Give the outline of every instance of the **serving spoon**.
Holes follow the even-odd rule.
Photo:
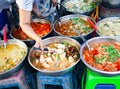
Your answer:
[[[93,27],[94,31],[92,35],[94,38],[95,34],[96,29],[97,31],[97,27],[93,22],[93,20],[92,22],[90,18],[84,18],[84,20],[85,20]]]
[[[6,29],[6,24],[3,28],[3,30],[4,36],[3,34],[4,42],[4,48],[6,49],[7,42]]]
[[[89,53],[91,49],[89,45],[86,41],[86,39],[82,36],[81,32],[77,29],[75,29],[75,31],[78,35],[78,37],[79,35],[87,47],[89,51]]]
[[[91,55],[93,57],[98,54],[98,51],[94,49],[95,50],[91,49],[90,45],[86,42],[86,40],[82,35],[79,30],[75,29],[77,30],[75,30],[77,33],[81,38],[87,47],[89,52]]]

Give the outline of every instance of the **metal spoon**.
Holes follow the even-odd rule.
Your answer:
[[[94,49],[95,50],[92,50],[90,46],[86,41],[86,40],[82,35],[79,30],[75,30],[81,38],[87,47],[89,52],[91,55],[93,57],[98,54],[98,51]],[[94,51],[97,53],[95,53],[91,52]]]
[[[89,53],[91,49],[88,43],[86,43],[86,40],[82,35],[79,30],[76,29],[75,31],[81,38],[87,47],[89,51]]]

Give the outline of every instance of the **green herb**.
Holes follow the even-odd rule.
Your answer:
[[[120,54],[118,50],[113,47],[115,46],[112,45],[108,46],[104,45],[102,46],[108,54],[109,58],[108,61],[115,62],[120,56]]]
[[[63,44],[67,47],[71,46],[71,44],[70,44],[66,41],[60,43]]]
[[[6,60],[6,64],[8,64],[8,63],[10,59],[10,58]]]
[[[58,53],[57,58],[57,60],[60,60],[60,55]]]
[[[35,62],[36,58],[31,58],[31,62]]]
[[[106,23],[105,22],[104,26],[108,27],[110,26]]]
[[[95,63],[98,63],[96,64],[100,63],[101,65],[104,59],[105,61],[106,57],[105,55],[100,58],[93,58],[95,59]]]
[[[78,24],[79,23],[79,19],[77,18],[71,18],[72,21],[74,25]]]
[[[91,3],[90,7],[91,5],[91,9],[92,8],[96,7],[96,3]]]

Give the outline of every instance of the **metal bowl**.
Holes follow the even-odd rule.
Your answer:
[[[90,9],[85,11],[79,10],[75,9],[77,10],[72,11],[72,10],[67,8],[65,5],[67,2],[70,2],[70,0],[64,0],[64,2],[63,0],[61,4],[58,4],[62,7],[60,8],[64,11],[63,15],[64,13],[71,14],[77,14],[90,15],[92,12],[96,7],[97,6],[101,3],[101,0],[95,0],[95,4],[97,4],[92,8]],[[80,6],[76,6],[76,8],[82,7]],[[87,5],[86,4],[86,6],[87,6]]]
[[[85,19],[85,18],[89,18],[95,25],[97,23],[90,17],[85,15],[75,14],[71,14],[73,15],[68,15],[61,17],[55,21],[53,25],[53,29],[55,33],[55,35],[63,36],[70,37],[76,40],[82,44],[83,42],[83,41],[80,36],[68,36],[61,34],[57,31],[55,30],[59,27],[57,26],[61,27],[59,25],[60,22],[60,24],[63,23],[63,22],[68,20],[72,18],[80,18],[78,17]],[[93,30],[88,33],[89,34],[81,35],[87,40],[89,39],[92,38],[94,31],[95,33],[94,28]]]
[[[43,39],[49,37],[52,31],[52,23],[47,20],[43,19],[37,19],[39,18],[35,19],[32,19],[31,22],[37,22],[46,23],[50,25],[50,32],[49,32],[45,35],[41,37]],[[35,43],[35,41],[31,39],[26,39],[28,40],[20,40],[22,41],[26,43],[29,48],[30,45],[30,47],[34,45]],[[13,34],[16,30],[19,30],[13,27],[13,29],[11,29],[10,34],[11,38],[19,40],[21,39],[19,39],[14,37]]]
[[[44,74],[51,76],[59,76],[71,71],[80,60],[80,58],[72,65],[64,69],[55,71],[51,71],[39,69],[34,66],[31,62],[32,55],[34,54],[35,50],[34,51],[33,46],[30,50],[28,57],[28,61],[31,66],[38,71]],[[47,38],[43,40],[44,45],[43,43],[44,46],[49,44],[52,43],[57,42],[61,42],[66,41],[71,43],[72,44],[76,45],[76,46],[80,52],[80,47],[81,47],[79,43],[75,40],[71,38],[67,37],[58,36],[54,36],[54,37]]]
[[[19,64],[18,63],[15,67],[8,70],[4,72],[0,73],[0,79],[7,78],[8,77],[17,71],[23,66],[25,58],[26,58],[28,51],[27,47],[25,43],[19,40],[11,39],[9,39],[7,43],[8,44],[16,44],[24,48],[26,53],[26,54]],[[0,45],[4,45],[4,41],[2,39],[0,42]]]
[[[104,76],[112,76],[120,74],[120,71],[110,72],[105,71],[97,69],[88,64],[83,57],[83,51],[88,48],[85,44],[83,44],[80,51],[80,55],[81,59],[86,66],[93,71],[98,73]],[[112,37],[102,36],[104,37],[96,37],[89,40],[86,42],[91,46],[93,44],[101,42],[111,42],[115,43],[120,44],[120,40],[115,39]]]
[[[120,23],[120,17],[110,17],[100,20],[99,22],[98,21],[96,25],[98,29],[97,29],[97,31],[96,31],[99,36],[111,36],[115,38],[117,38],[120,39],[120,33],[119,32],[120,32],[120,28],[118,27],[116,28],[116,24]],[[103,27],[102,28],[100,26],[102,25],[103,26],[103,24],[105,24],[105,26],[104,27],[106,26],[106,28],[103,28]],[[110,24],[111,23],[113,22],[113,24]],[[108,27],[111,27],[108,29]],[[115,27],[114,29],[113,27]],[[108,24],[109,23],[109,24]],[[118,26],[118,25],[117,25]],[[106,29],[107,28],[107,29]]]

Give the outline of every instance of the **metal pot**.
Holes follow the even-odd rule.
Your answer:
[[[40,19],[36,18],[38,19],[32,19],[31,22],[38,22],[45,23],[49,24],[51,29],[50,28],[50,32],[45,35],[41,37],[42,39],[46,38],[50,36],[52,32],[52,23],[47,20],[43,19]],[[26,39],[28,40],[20,40],[26,43],[28,47],[32,47],[35,43],[35,41],[31,39]],[[13,36],[13,33],[17,30],[19,30],[13,27],[13,29],[11,29],[10,34],[11,38],[19,40],[21,39],[18,39]]]
[[[73,14],[77,14],[90,15],[92,12],[96,7],[98,5],[101,3],[101,0],[96,0],[95,2],[96,4],[97,5],[89,10],[85,11],[80,10],[82,11],[78,10],[80,11],[76,10],[72,11],[72,10],[67,8],[65,5],[67,2],[70,2],[70,0],[65,0],[60,3],[58,3],[60,6],[61,11],[60,9],[60,11],[65,15]],[[76,8],[79,8],[81,6],[76,6]]]
[[[98,73],[104,76],[112,76],[120,74],[120,71],[113,72],[109,72],[97,69],[88,64],[83,57],[83,51],[88,48],[87,47],[85,44],[83,44],[80,51],[80,55],[81,59],[86,66],[93,71]],[[87,42],[91,47],[91,45],[96,43],[99,42],[113,42],[119,44],[120,44],[120,40],[114,39],[113,37],[109,37],[105,36],[103,37],[96,37],[89,40]]]
[[[32,49],[34,48],[33,46],[30,50],[28,57],[28,61],[33,68],[44,74],[51,76],[59,76],[71,71],[80,60],[81,59],[79,59],[72,65],[67,68],[61,70],[53,71],[44,70],[36,68],[31,62],[32,55],[33,55],[36,50]],[[49,38],[43,39],[43,44],[44,42],[43,46],[47,45],[51,43],[57,42],[61,42],[66,41],[71,43],[72,44],[76,45],[76,46],[79,50],[81,46],[80,45],[77,41],[71,38],[67,37],[57,36],[53,36],[55,37],[51,37]]]
[[[99,17],[102,19],[110,17],[116,17],[114,16],[119,17],[120,17],[120,8],[112,8],[106,7],[102,5],[100,5],[99,10]]]
[[[1,73],[0,74],[0,79],[7,78],[12,75],[12,74],[16,72],[23,66],[25,58],[26,58],[28,52],[27,47],[25,43],[21,41],[13,39],[9,39],[7,44],[16,44],[24,48],[26,53],[26,54],[19,64],[18,64],[13,68]],[[2,39],[0,42],[0,45],[4,45],[4,41]]]
[[[113,8],[117,8],[120,7],[120,0],[102,0],[102,4],[107,7]]]
[[[80,18],[78,17],[85,19],[83,18],[88,18],[95,24],[97,23],[90,17],[85,15],[75,14],[71,14],[73,15],[68,15],[61,17],[55,21],[53,25],[53,29],[55,33],[55,35],[63,36],[67,36],[62,34],[60,34],[57,30],[56,32],[56,27],[57,29],[59,25],[60,28],[59,24],[60,22],[60,24],[72,18]],[[87,40],[91,38],[92,38],[94,31],[95,33],[94,29],[92,31],[87,34],[83,35],[82,36]],[[70,37],[76,40],[82,44],[83,42],[83,41],[80,36],[68,36],[66,37]],[[95,34],[95,35],[96,35],[97,34]]]

